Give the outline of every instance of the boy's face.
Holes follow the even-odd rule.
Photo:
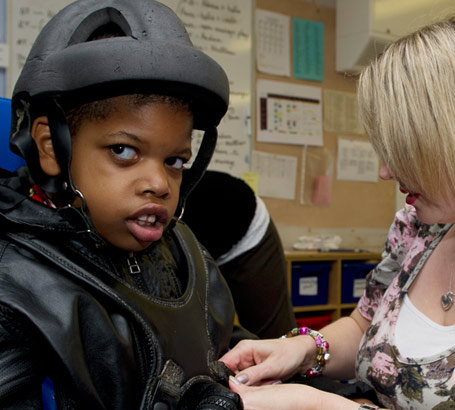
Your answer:
[[[92,221],[99,234],[107,241],[118,248],[129,251],[136,251],[144,249],[161,238],[163,231],[174,216],[178,202],[183,166],[191,157],[192,116],[188,111],[165,104],[155,103],[133,109],[119,106],[117,111],[105,120],[93,122],[85,121],[73,137],[71,171],[74,182],[85,197]]]

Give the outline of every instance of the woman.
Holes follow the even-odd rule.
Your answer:
[[[362,121],[370,140],[383,164],[380,170],[380,178],[397,180],[406,196],[406,208],[398,212],[390,229],[382,261],[369,275],[365,292],[352,314],[335,322],[318,332],[303,329],[278,340],[244,341],[221,358],[237,375],[231,379],[231,388],[242,396],[245,409],[323,409],[352,410],[380,407],[359,403],[303,385],[279,383],[296,374],[320,374],[337,379],[349,379],[353,377],[370,385],[376,392],[381,408],[394,409],[455,409],[455,377],[453,373],[455,354],[455,231],[452,226],[455,217],[455,17],[424,28],[393,43],[361,73],[359,84],[359,104]]]

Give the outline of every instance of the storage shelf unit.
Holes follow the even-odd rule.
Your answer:
[[[363,263],[376,263],[380,261],[381,254],[376,252],[329,252],[307,251],[285,251],[287,267],[287,278],[289,290],[292,298],[292,268],[293,264],[302,264],[314,262],[322,262],[330,264],[328,292],[328,304],[298,306],[294,306],[294,310],[296,317],[305,316],[330,315],[333,320],[347,315],[356,307],[356,303],[342,303],[342,264],[354,262]]]

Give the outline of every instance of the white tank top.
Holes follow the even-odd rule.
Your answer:
[[[445,326],[439,324],[433,321],[417,309],[406,294],[399,312],[395,329],[395,342],[402,356],[413,358],[427,357],[451,348],[455,345],[455,325]]]

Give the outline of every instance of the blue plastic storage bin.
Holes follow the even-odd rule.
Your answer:
[[[331,263],[315,263],[304,262],[300,263],[293,263],[291,270],[291,297],[293,306],[314,305],[322,305],[328,303],[328,296],[329,274],[331,267]]]
[[[368,263],[355,262],[351,263],[342,263],[342,288],[341,303],[357,303],[363,293],[366,283],[366,275],[378,264],[374,263]]]

